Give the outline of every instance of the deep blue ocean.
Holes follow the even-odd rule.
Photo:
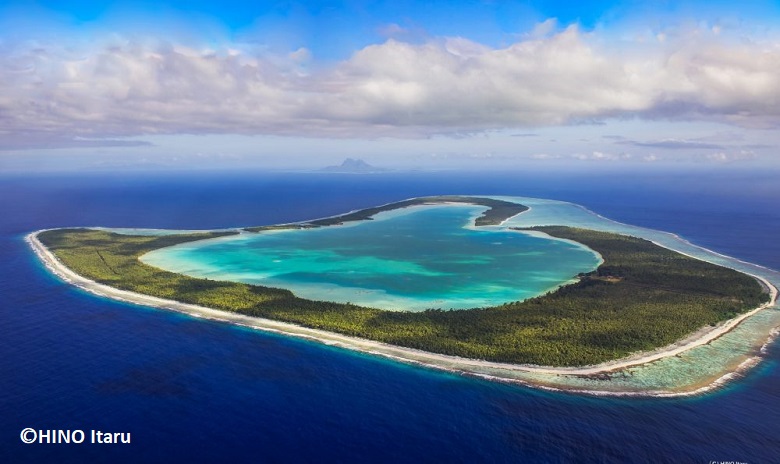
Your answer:
[[[429,370],[313,343],[103,299],[77,290],[49,274],[22,240],[26,233],[45,227],[88,226],[198,229],[258,225],[311,219],[420,195],[443,194],[519,195],[572,201],[614,220],[677,233],[696,244],[751,262],[780,270],[780,185],[774,172],[720,171],[707,172],[587,175],[543,173],[460,174],[452,173],[358,175],[273,173],[0,174],[0,462],[532,462],[592,462],[705,463],[725,461],[756,463],[780,462],[780,348],[775,344],[759,367],[724,389],[701,397],[677,399],[599,398],[541,391]],[[19,433],[25,428],[131,432],[131,444],[22,444]]]

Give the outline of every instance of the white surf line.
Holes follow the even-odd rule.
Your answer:
[[[44,229],[27,235],[25,239],[48,269],[63,280],[93,294],[121,301],[186,313],[193,316],[232,323],[252,328],[301,338],[409,363],[486,378],[550,389],[557,389],[544,383],[493,374],[485,374],[484,369],[536,373],[554,375],[579,376],[605,373],[654,361],[674,355],[709,342],[731,330],[747,317],[770,305],[770,302],[736,319],[731,320],[700,338],[679,346],[674,344],[667,348],[648,353],[643,356],[613,361],[593,366],[562,368],[494,362],[433,353],[301,326],[295,324],[239,314],[118,289],[91,280],[77,274],[60,262],[56,256],[41,243],[37,237]],[[562,387],[557,390],[596,394],[625,395],[677,395],[681,393],[650,391],[603,391]],[[777,296],[777,288],[768,283],[774,303]]]

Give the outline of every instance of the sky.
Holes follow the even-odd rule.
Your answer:
[[[339,163],[346,157],[361,158],[377,166],[401,169],[515,169],[534,168],[599,170],[620,166],[629,169],[724,167],[780,168],[778,127],[780,123],[780,2],[686,1],[403,1],[242,2],[234,1],[0,1],[0,170],[228,168],[311,169]]]

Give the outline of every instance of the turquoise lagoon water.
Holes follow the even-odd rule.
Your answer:
[[[457,309],[490,306],[536,296],[569,281],[578,273],[593,270],[602,261],[597,253],[581,245],[540,235],[510,231],[505,228],[478,229],[470,226],[485,207],[458,205],[410,207],[380,214],[372,220],[315,229],[276,231],[228,237],[181,245],[153,251],[141,257],[145,263],[174,272],[205,278],[242,282],[290,289],[298,296],[318,300],[345,302],[384,309],[417,311],[430,308]]]

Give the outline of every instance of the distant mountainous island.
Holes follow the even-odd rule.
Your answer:
[[[320,169],[324,172],[343,173],[368,173],[387,172],[388,169],[373,166],[360,159],[346,158],[341,165],[335,166],[330,166]]]

